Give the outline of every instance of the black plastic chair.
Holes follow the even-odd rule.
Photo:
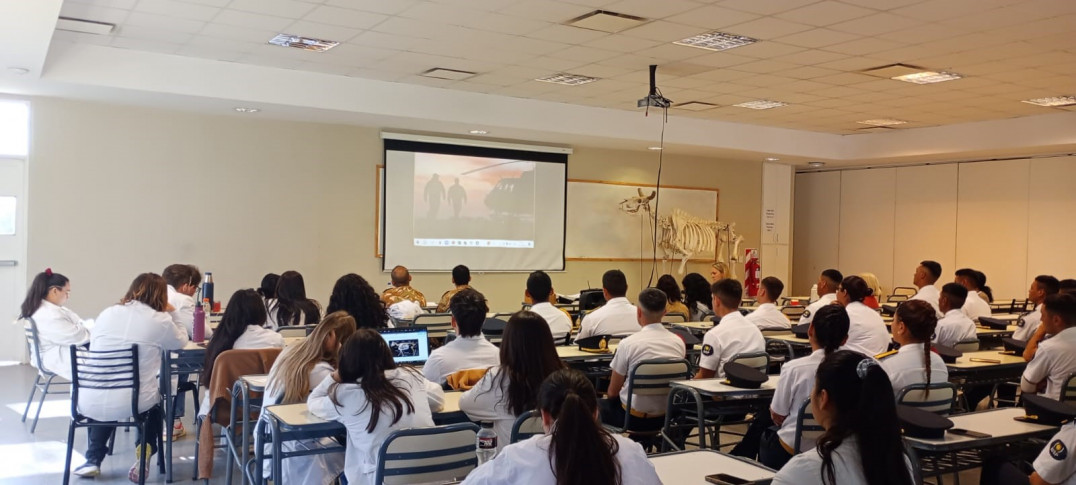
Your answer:
[[[71,402],[71,420],[68,431],[63,484],[69,484],[72,455],[76,429],[101,427],[116,428],[136,427],[145,441],[146,415],[139,413],[139,393],[140,389],[139,354],[137,344],[126,349],[106,351],[95,351],[76,346],[70,346],[72,371]],[[94,421],[79,412],[79,389],[93,389],[117,391],[129,390],[131,395],[131,419],[122,421]],[[144,484],[147,473],[146,457],[140,458],[140,484]],[[164,473],[164,464],[161,454],[157,453],[160,472]],[[155,436],[158,452],[162,449],[161,436]]]
[[[36,391],[42,392],[30,430],[31,435],[35,432],[40,413],[47,395],[54,394],[67,394],[71,391],[66,388],[58,391],[52,390],[52,386],[69,386],[70,382],[57,374],[45,368],[40,351],[40,340],[36,324],[32,318],[28,318],[24,329],[28,354],[33,359],[33,363],[37,371],[22,418],[22,422],[26,422],[29,410]]]

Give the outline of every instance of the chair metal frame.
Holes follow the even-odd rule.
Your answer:
[[[422,481],[427,482],[460,478],[478,466],[478,459],[474,449],[479,426],[473,423],[457,423],[449,425],[421,428],[412,428],[395,431],[388,436],[379,448],[377,455],[377,467],[374,483],[380,484],[389,483],[407,483],[397,480],[414,475],[423,475]],[[391,451],[396,440],[406,440],[410,438],[418,438],[418,442],[428,444],[436,441],[430,437],[453,434],[470,432],[466,440],[460,440],[461,444],[450,448],[417,450],[413,451]],[[395,462],[409,462],[415,460],[447,460],[440,463],[398,467],[389,466]],[[466,469],[461,475],[449,476],[445,473]],[[450,459],[457,455],[469,455],[462,459]]]
[[[536,410],[529,410],[517,417],[513,424],[511,431],[510,444],[518,442],[540,434],[545,434],[543,426],[541,412]],[[536,428],[542,430],[539,432],[531,432]]]
[[[204,367],[205,349],[200,348],[196,350],[162,350],[161,363],[161,368],[159,372],[159,387],[162,397],[165,442],[163,450],[166,472],[166,481],[171,483],[173,479],[174,469],[172,460],[174,428],[172,424],[175,419],[175,400],[185,392],[192,392],[195,416],[199,414],[201,401],[200,400],[197,375],[201,373]],[[171,383],[171,378],[180,374],[189,374],[194,379],[188,381],[185,387],[181,382],[173,395]]]
[[[665,314],[662,318],[662,323],[673,323],[671,324],[686,323],[688,320],[688,316],[678,312],[671,312]]]
[[[631,414],[632,402],[636,394],[652,396],[662,395],[667,397],[671,390],[671,382],[678,380],[685,380],[691,378],[692,365],[685,359],[648,359],[638,363],[630,369],[626,384],[628,397],[625,406],[625,418],[622,426],[605,425],[606,428],[613,432],[618,433],[628,432],[633,434],[650,435],[656,435],[661,432],[661,428],[650,431],[643,431],[632,429],[633,418],[638,419]],[[645,370],[651,367],[660,367],[657,374],[640,373],[640,369]],[[679,371],[671,367],[682,365],[684,370]]]
[[[452,318],[451,313],[423,313],[416,316],[411,322],[411,326],[418,327],[425,327],[427,330],[427,334],[430,339],[436,339],[434,338],[444,339],[452,328],[451,320]],[[431,323],[423,323],[427,320],[435,320]]]
[[[40,339],[36,323],[32,317],[24,319],[27,323],[24,327],[28,355],[32,358],[37,372],[31,388],[31,392],[22,416],[22,422],[25,423],[36,391],[41,391],[37,409],[29,433],[34,434],[41,410],[47,395],[70,394],[71,381],[45,368],[40,349]],[[63,386],[69,386],[61,391],[51,391],[52,385]]]
[[[897,393],[896,403],[918,408],[944,416],[948,416],[951,412],[957,396],[957,388],[953,383],[947,382],[935,382],[928,385],[924,383],[910,385],[903,388]],[[947,390],[950,396],[945,399],[932,398],[931,394]],[[925,400],[916,400],[908,396],[918,392],[923,392]]]
[[[307,325],[279,326],[276,331],[276,332],[284,337],[304,337],[308,336],[313,332],[317,325],[318,324],[311,324]]]
[[[954,344],[953,348],[961,352],[971,352],[978,351],[980,347],[980,340],[976,338],[958,341]]]
[[[812,433],[815,440],[820,436],[824,429],[814,418],[813,413],[810,412],[810,399],[806,399],[800,407],[796,422],[795,437],[793,446],[794,454],[802,452],[803,437],[804,433]]]
[[[1076,401],[1076,373],[1071,373],[1066,379],[1061,391],[1060,398],[1060,402],[1067,402]]]

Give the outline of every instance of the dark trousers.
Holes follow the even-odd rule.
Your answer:
[[[739,443],[730,451],[730,454],[743,457],[749,458],[753,460],[758,456],[760,445],[764,431],[774,425],[768,410],[755,413],[753,420]]]
[[[108,451],[108,443],[117,428],[109,427],[88,427],[88,445],[85,455],[88,462],[100,465]],[[158,405],[139,415],[145,422],[145,434],[137,436],[137,445],[148,444],[151,449],[151,454],[156,453],[156,437],[160,435],[162,430],[162,408]]]
[[[181,389],[188,383],[191,374],[187,373],[179,373],[177,376],[177,383],[175,395],[173,397],[173,401],[174,417],[178,419],[185,415],[186,401],[186,395]]]
[[[793,456],[785,448],[781,443],[777,433],[778,427],[770,427],[763,431],[759,449],[759,460],[762,464],[775,470],[780,470]]]
[[[622,405],[618,397],[599,400],[599,410],[601,421],[606,424],[619,427],[624,425],[627,412]],[[642,418],[633,416],[631,422],[633,431],[655,431],[659,430],[664,426],[665,420],[665,416]]]
[[[1029,473],[1022,470],[1017,466],[1001,457],[995,457],[984,460],[981,473],[980,481],[980,485],[1027,485],[1030,483],[1029,478]]]

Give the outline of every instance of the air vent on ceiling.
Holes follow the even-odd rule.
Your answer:
[[[270,39],[268,43],[274,45],[316,52],[324,52],[338,45],[340,42],[305,37],[282,33]]]
[[[599,80],[599,78],[582,75],[566,73],[558,73],[556,74],[535,79],[536,81],[575,86],[590,83]]]
[[[673,106],[674,109],[681,109],[691,111],[702,111],[718,107],[718,105],[716,104],[698,101],[690,101],[688,102],[681,103]]]
[[[643,24],[649,21],[645,18],[613,12],[601,10],[597,10],[567,21],[564,25],[610,33],[617,33]]]
[[[763,110],[787,106],[788,103],[770,100],[754,100],[733,105],[739,107],[758,110]]]
[[[961,79],[964,75],[946,71],[937,71],[910,65],[897,63],[868,69],[861,71],[863,74],[917,84],[930,84]]]
[[[59,17],[56,26],[56,30],[84,33],[98,35],[109,35],[115,28],[115,24],[74,18],[66,17]]]
[[[699,48],[714,51],[721,51],[752,44],[759,40],[749,37],[716,31],[693,36],[672,43],[679,45]]]
[[[469,78],[477,74],[476,73],[467,71],[443,68],[433,68],[421,73],[421,76],[439,79],[450,80],[461,80]]]
[[[1076,95],[1065,95],[1063,96],[1056,96],[1037,98],[1024,100],[1021,102],[1046,107],[1059,107],[1076,106]]]

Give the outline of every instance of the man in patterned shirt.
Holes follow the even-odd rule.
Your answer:
[[[412,301],[425,308],[427,302],[423,294],[417,290],[410,286],[411,276],[406,267],[400,266],[396,266],[391,273],[391,281],[393,287],[386,290],[382,293],[381,298],[387,307],[405,300]]]

